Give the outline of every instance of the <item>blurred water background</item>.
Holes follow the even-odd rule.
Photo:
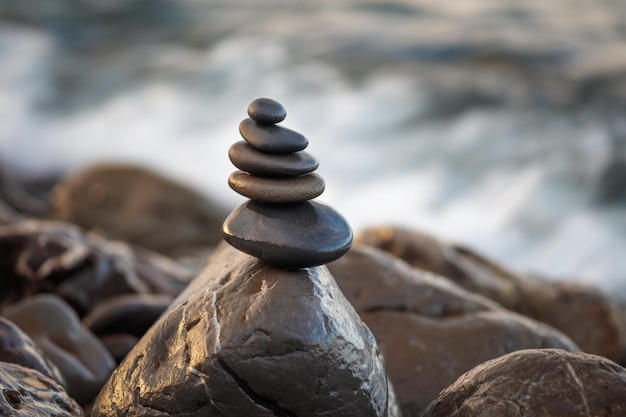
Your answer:
[[[346,216],[356,231],[368,225],[391,223],[415,228],[464,243],[514,268],[538,272],[545,276],[592,282],[617,294],[626,295],[626,4],[623,0],[453,0],[442,2],[427,0],[311,0],[304,2],[281,0],[108,0],[0,0],[0,141],[2,164],[32,175],[71,170],[102,160],[132,162],[162,171],[232,208],[244,199],[230,190],[225,182],[233,168],[227,157],[227,148],[239,138],[237,129],[248,103],[259,96],[278,99],[289,111],[284,125],[305,134],[310,142],[309,151],[321,160],[319,171],[328,184],[321,198]]]

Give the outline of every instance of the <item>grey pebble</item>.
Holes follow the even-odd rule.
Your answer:
[[[263,124],[275,124],[283,121],[286,117],[286,110],[281,104],[274,100],[267,98],[259,98],[250,103],[247,109],[247,112],[250,117],[257,122]]]
[[[288,203],[303,202],[317,197],[322,194],[325,188],[324,180],[318,175],[314,173],[292,178],[283,178],[277,179],[271,178],[257,177],[241,171],[235,171],[229,176],[228,181],[229,186],[236,192],[255,201],[267,203]]]
[[[263,204],[253,201],[248,201],[235,209],[226,219],[222,229],[224,238],[229,244],[242,251],[271,263],[285,267],[302,268],[324,264],[340,258],[350,248],[352,240],[352,231],[346,220],[331,207],[317,201],[289,204]]]
[[[318,159],[306,152],[302,151],[286,154],[269,154],[258,151],[244,141],[239,141],[232,145],[229,151],[229,157],[232,163],[238,168],[253,175],[257,175],[263,177],[293,177],[307,174],[316,170],[319,165]]]
[[[239,131],[242,137],[254,148],[262,152],[273,154],[283,154],[295,152],[305,149],[308,145],[308,140],[300,133],[284,127],[273,125],[265,125],[257,123],[253,119],[247,118],[242,121],[239,126]]]

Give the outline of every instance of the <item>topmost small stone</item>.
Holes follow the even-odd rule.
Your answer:
[[[286,116],[286,109],[278,102],[268,98],[259,98],[250,103],[247,109],[249,117],[260,124],[275,124],[284,120]]]

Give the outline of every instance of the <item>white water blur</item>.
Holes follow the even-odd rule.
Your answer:
[[[355,230],[371,225],[390,223],[418,228],[444,238],[460,241],[508,265],[552,276],[593,282],[606,289],[626,293],[626,213],[621,209],[591,205],[588,183],[596,180],[596,167],[605,164],[611,151],[607,133],[592,122],[555,111],[492,107],[471,109],[450,118],[427,118],[429,96],[418,80],[380,68],[357,83],[349,81],[341,71],[323,60],[292,61],[285,45],[245,35],[228,37],[200,51],[173,44],[141,52],[143,64],[151,70],[151,78],[78,110],[53,112],[45,108],[50,96],[58,95],[49,68],[61,54],[55,41],[38,31],[4,25],[0,29],[0,112],[3,116],[0,131],[2,157],[28,171],[71,170],[102,160],[127,161],[157,169],[198,189],[205,194],[232,207],[243,199],[228,188],[225,180],[233,169],[226,155],[228,147],[239,138],[237,128],[248,103],[256,97],[271,97],[283,103],[289,112],[284,125],[303,133],[311,141],[308,150],[322,161],[319,172],[326,180],[327,190],[320,199],[333,205],[347,218]],[[180,72],[191,71],[197,82],[188,84],[181,81]],[[122,80],[132,64],[120,67]]]

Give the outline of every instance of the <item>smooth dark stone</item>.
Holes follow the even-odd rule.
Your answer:
[[[318,168],[319,164],[318,160],[310,154],[304,151],[295,152],[287,154],[269,154],[258,151],[244,141],[239,141],[231,146],[228,154],[231,161],[237,168],[250,174],[265,177],[294,177],[310,173],[314,171]]]
[[[481,364],[457,379],[455,383],[443,390],[424,412],[423,417],[472,417],[495,416],[518,417],[621,417],[626,415],[626,369],[603,357],[584,353],[571,353],[556,349],[530,349],[511,353]]]
[[[253,176],[242,171],[236,171],[231,174],[228,179],[228,183],[231,188],[238,193],[255,201],[267,203],[291,203],[302,202],[313,199],[322,194],[325,188],[324,180],[318,175],[313,173],[298,177],[290,178],[266,178]]]
[[[78,317],[68,304],[58,297],[50,294],[38,294],[8,308],[2,313],[10,320],[20,327],[25,333],[29,335],[46,356],[57,366],[66,383],[68,393],[81,404],[85,404],[94,398],[117,364],[108,352],[96,337],[81,324]]]
[[[60,384],[36,370],[12,363],[0,362],[0,416],[16,417],[36,417],[40,416],[65,417],[84,417],[83,409],[68,395]]]
[[[274,100],[267,98],[259,98],[250,103],[247,109],[247,112],[250,117],[257,122],[263,124],[274,124],[283,121],[286,117],[286,110],[281,104]]]
[[[102,389],[92,408],[92,417],[146,416],[184,416],[273,417],[314,416],[337,417],[393,417],[382,358],[372,335],[340,291],[326,267],[293,270],[273,266],[222,243],[207,261],[207,266],[129,353]]]
[[[240,123],[239,127],[239,131],[242,137],[254,148],[262,152],[273,154],[283,154],[295,152],[303,150],[308,146],[308,140],[300,133],[284,127],[272,125],[262,125],[249,118],[247,118]]]
[[[328,263],[340,257],[350,248],[352,240],[352,231],[346,220],[331,207],[316,201],[288,204],[263,204],[252,201],[248,201],[235,209],[225,221],[222,229],[224,238],[229,244],[246,253],[274,264],[286,267],[303,268]]]
[[[29,336],[22,331],[19,327],[9,320],[0,316],[0,362],[6,362],[13,363],[37,370],[44,375],[56,381],[63,386],[65,382],[57,367],[50,361],[36,345]]]
[[[128,294],[111,298],[101,303],[92,309],[83,319],[83,324],[89,328],[95,335],[102,335],[116,333],[125,333],[141,337],[166,309],[171,303],[173,298],[166,295],[144,294]]]

